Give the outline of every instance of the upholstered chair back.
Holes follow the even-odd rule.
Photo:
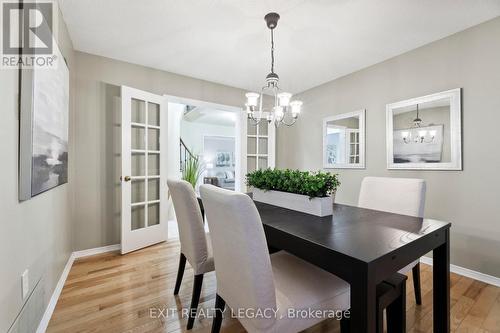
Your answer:
[[[209,225],[214,257],[217,282],[217,292],[226,302],[231,309],[269,309],[276,308],[276,296],[272,268],[263,227],[259,214],[251,198],[244,194],[219,188],[212,185],[201,185],[200,191]],[[243,321],[251,321],[250,325],[260,332],[270,328],[275,322],[274,318],[263,318],[249,319],[242,319]]]
[[[167,183],[172,199],[177,220],[180,240],[181,244],[181,252],[185,255],[187,260],[193,268],[196,274],[205,273],[202,270],[208,258],[207,241],[205,234],[203,219],[197,197],[191,184],[183,180],[176,180],[168,179]]]
[[[424,213],[426,186],[425,181],[421,179],[399,178],[377,177],[365,177],[362,182],[359,197],[358,205],[359,207],[418,217],[423,217]]]

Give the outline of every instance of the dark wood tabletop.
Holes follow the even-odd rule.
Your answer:
[[[269,246],[273,248],[285,250],[314,264],[342,278],[351,284],[351,315],[353,332],[375,332],[375,299],[376,285],[389,277],[402,268],[429,252],[434,250],[434,267],[433,271],[434,291],[434,332],[449,332],[449,230],[451,223],[396,214],[338,204],[334,204],[332,216],[319,217],[271,205],[255,202],[261,217]]]
[[[441,228],[450,227],[450,223],[402,215],[338,204],[334,204],[332,216],[320,217],[258,202],[255,202],[261,216],[262,221],[265,225],[336,251],[365,262],[370,262],[384,256],[418,238],[422,237]]]

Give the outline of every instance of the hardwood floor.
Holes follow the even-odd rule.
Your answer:
[[[186,319],[181,316],[181,308],[189,308],[193,279],[193,270],[187,265],[179,295],[174,297],[173,292],[177,270],[179,251],[179,242],[170,241],[122,256],[118,253],[109,253],[80,259],[75,262],[70,272],[46,332],[185,332]],[[500,332],[500,288],[451,273],[451,324],[453,332],[473,333]],[[432,332],[432,267],[421,264],[422,306],[416,306],[413,293],[412,277],[408,278],[407,291],[407,321],[408,333]],[[206,312],[213,307],[215,300],[215,273],[205,274],[200,302],[200,311]],[[327,320],[304,332],[310,333],[331,332],[339,332],[338,322],[334,320]],[[236,319],[225,318],[220,332],[246,332]],[[192,332],[210,332],[211,318],[201,318],[196,320]],[[167,313],[168,309],[176,309]]]

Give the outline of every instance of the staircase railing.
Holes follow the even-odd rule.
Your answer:
[[[192,159],[197,159],[197,156],[196,156],[191,152],[182,139],[181,137],[180,139],[180,171],[183,172],[187,163],[188,162]]]

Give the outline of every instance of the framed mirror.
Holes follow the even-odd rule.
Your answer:
[[[365,110],[358,110],[360,111],[351,112],[324,118],[323,123],[323,168],[365,168]]]
[[[462,170],[461,133],[461,88],[455,89],[434,94],[411,99],[387,105],[386,111],[387,163],[388,169]]]

